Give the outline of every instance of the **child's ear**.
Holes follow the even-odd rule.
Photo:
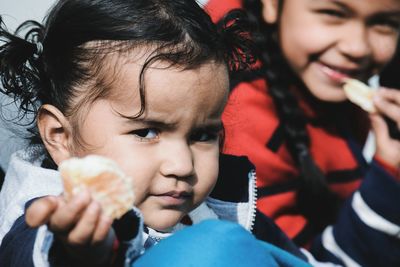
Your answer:
[[[263,17],[266,22],[270,24],[273,24],[277,22],[279,10],[278,3],[279,0],[261,0],[263,4],[263,12],[262,10]]]
[[[40,135],[47,150],[54,161],[58,165],[62,161],[71,157],[70,145],[72,136],[70,124],[66,117],[65,117],[61,111],[54,106],[46,104],[40,108],[38,115],[37,122]]]

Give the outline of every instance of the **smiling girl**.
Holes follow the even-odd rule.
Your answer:
[[[224,27],[217,28],[195,0],[59,0],[52,9],[43,24],[31,21],[25,22],[13,35],[0,26],[0,75],[2,79],[2,92],[15,98],[22,112],[33,112],[36,124],[31,131],[32,146],[16,153],[11,161],[0,196],[0,266],[130,266],[156,244],[181,229],[208,219],[233,221],[234,228],[240,229],[250,236],[250,242],[260,245],[250,233],[292,253],[284,255],[301,265],[308,265],[303,261],[305,257],[275,225],[256,211],[255,176],[252,165],[244,158],[220,156],[221,115],[229,94],[228,72],[232,66],[239,67],[247,65],[237,54],[238,45],[229,41],[242,39],[240,33],[230,28],[240,22],[240,14],[234,15]],[[129,204],[131,209],[119,220],[112,222],[87,189],[70,198],[63,198],[63,188],[58,166],[67,159],[95,154],[113,160],[131,180],[135,201]],[[237,181],[238,186],[225,186],[227,181]],[[173,256],[186,256],[177,251]]]
[[[223,1],[208,1],[206,8],[217,22],[228,9],[241,7],[245,9],[253,21],[258,24],[259,31],[253,36],[258,50],[260,62],[259,67],[250,72],[233,77],[233,90],[223,115],[225,130],[225,153],[237,155],[247,155],[255,165],[258,179],[258,208],[273,219],[298,245],[309,247],[322,243],[334,255],[352,255],[353,245],[365,248],[365,252],[349,260],[350,264],[370,265],[375,266],[381,265],[377,254],[386,250],[388,257],[399,254],[398,246],[377,245],[377,240],[393,240],[393,244],[399,244],[398,234],[400,227],[398,198],[400,191],[398,169],[400,165],[400,141],[390,137],[384,117],[388,117],[400,125],[400,91],[386,88],[379,89],[373,102],[378,110],[377,114],[368,114],[349,102],[342,88],[345,79],[352,78],[366,82],[373,76],[379,74],[394,56],[400,28],[400,0],[359,0],[227,0]],[[361,152],[370,128],[374,131],[376,138],[376,153],[371,163],[366,162]],[[391,267],[398,265],[400,257],[392,257]],[[355,222],[356,228],[350,228],[347,220]],[[330,258],[329,254],[321,253],[321,258]],[[388,230],[388,225],[393,226],[393,231]],[[315,238],[323,232],[322,238]]]

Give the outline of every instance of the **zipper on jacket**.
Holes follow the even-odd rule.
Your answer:
[[[257,179],[255,170],[254,169],[249,172],[249,215],[248,228],[252,233],[254,225],[256,215],[257,203],[257,190],[256,181]]]

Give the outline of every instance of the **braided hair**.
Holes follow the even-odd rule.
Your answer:
[[[299,210],[305,217],[309,219],[312,229],[319,232],[327,225],[333,222],[337,213],[338,197],[329,189],[326,178],[310,154],[310,138],[306,128],[306,118],[304,113],[300,107],[294,94],[289,87],[296,83],[300,87],[304,86],[301,82],[295,75],[286,62],[280,48],[276,37],[277,33],[277,24],[271,25],[266,23],[263,18],[262,13],[263,8],[260,0],[243,0],[243,6],[248,14],[249,20],[258,25],[258,29],[253,37],[257,51],[258,58],[261,62],[261,74],[268,82],[268,92],[271,96],[275,104],[279,118],[283,124],[284,130],[284,135],[289,152],[299,168],[300,187],[297,196],[297,205]],[[282,11],[283,1],[279,1],[278,11]]]

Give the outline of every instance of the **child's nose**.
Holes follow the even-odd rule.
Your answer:
[[[347,26],[347,29],[342,32],[342,37],[339,44],[339,50],[346,56],[353,60],[359,60],[364,59],[371,56],[372,52],[369,35],[369,32],[367,26],[362,24],[363,23],[358,23],[354,22],[354,23]]]
[[[164,148],[163,155],[163,159],[160,167],[160,171],[163,175],[167,177],[169,176],[173,176],[181,178],[187,178],[193,176],[194,172],[194,160],[193,153],[190,147],[190,145],[184,142],[175,142]]]

